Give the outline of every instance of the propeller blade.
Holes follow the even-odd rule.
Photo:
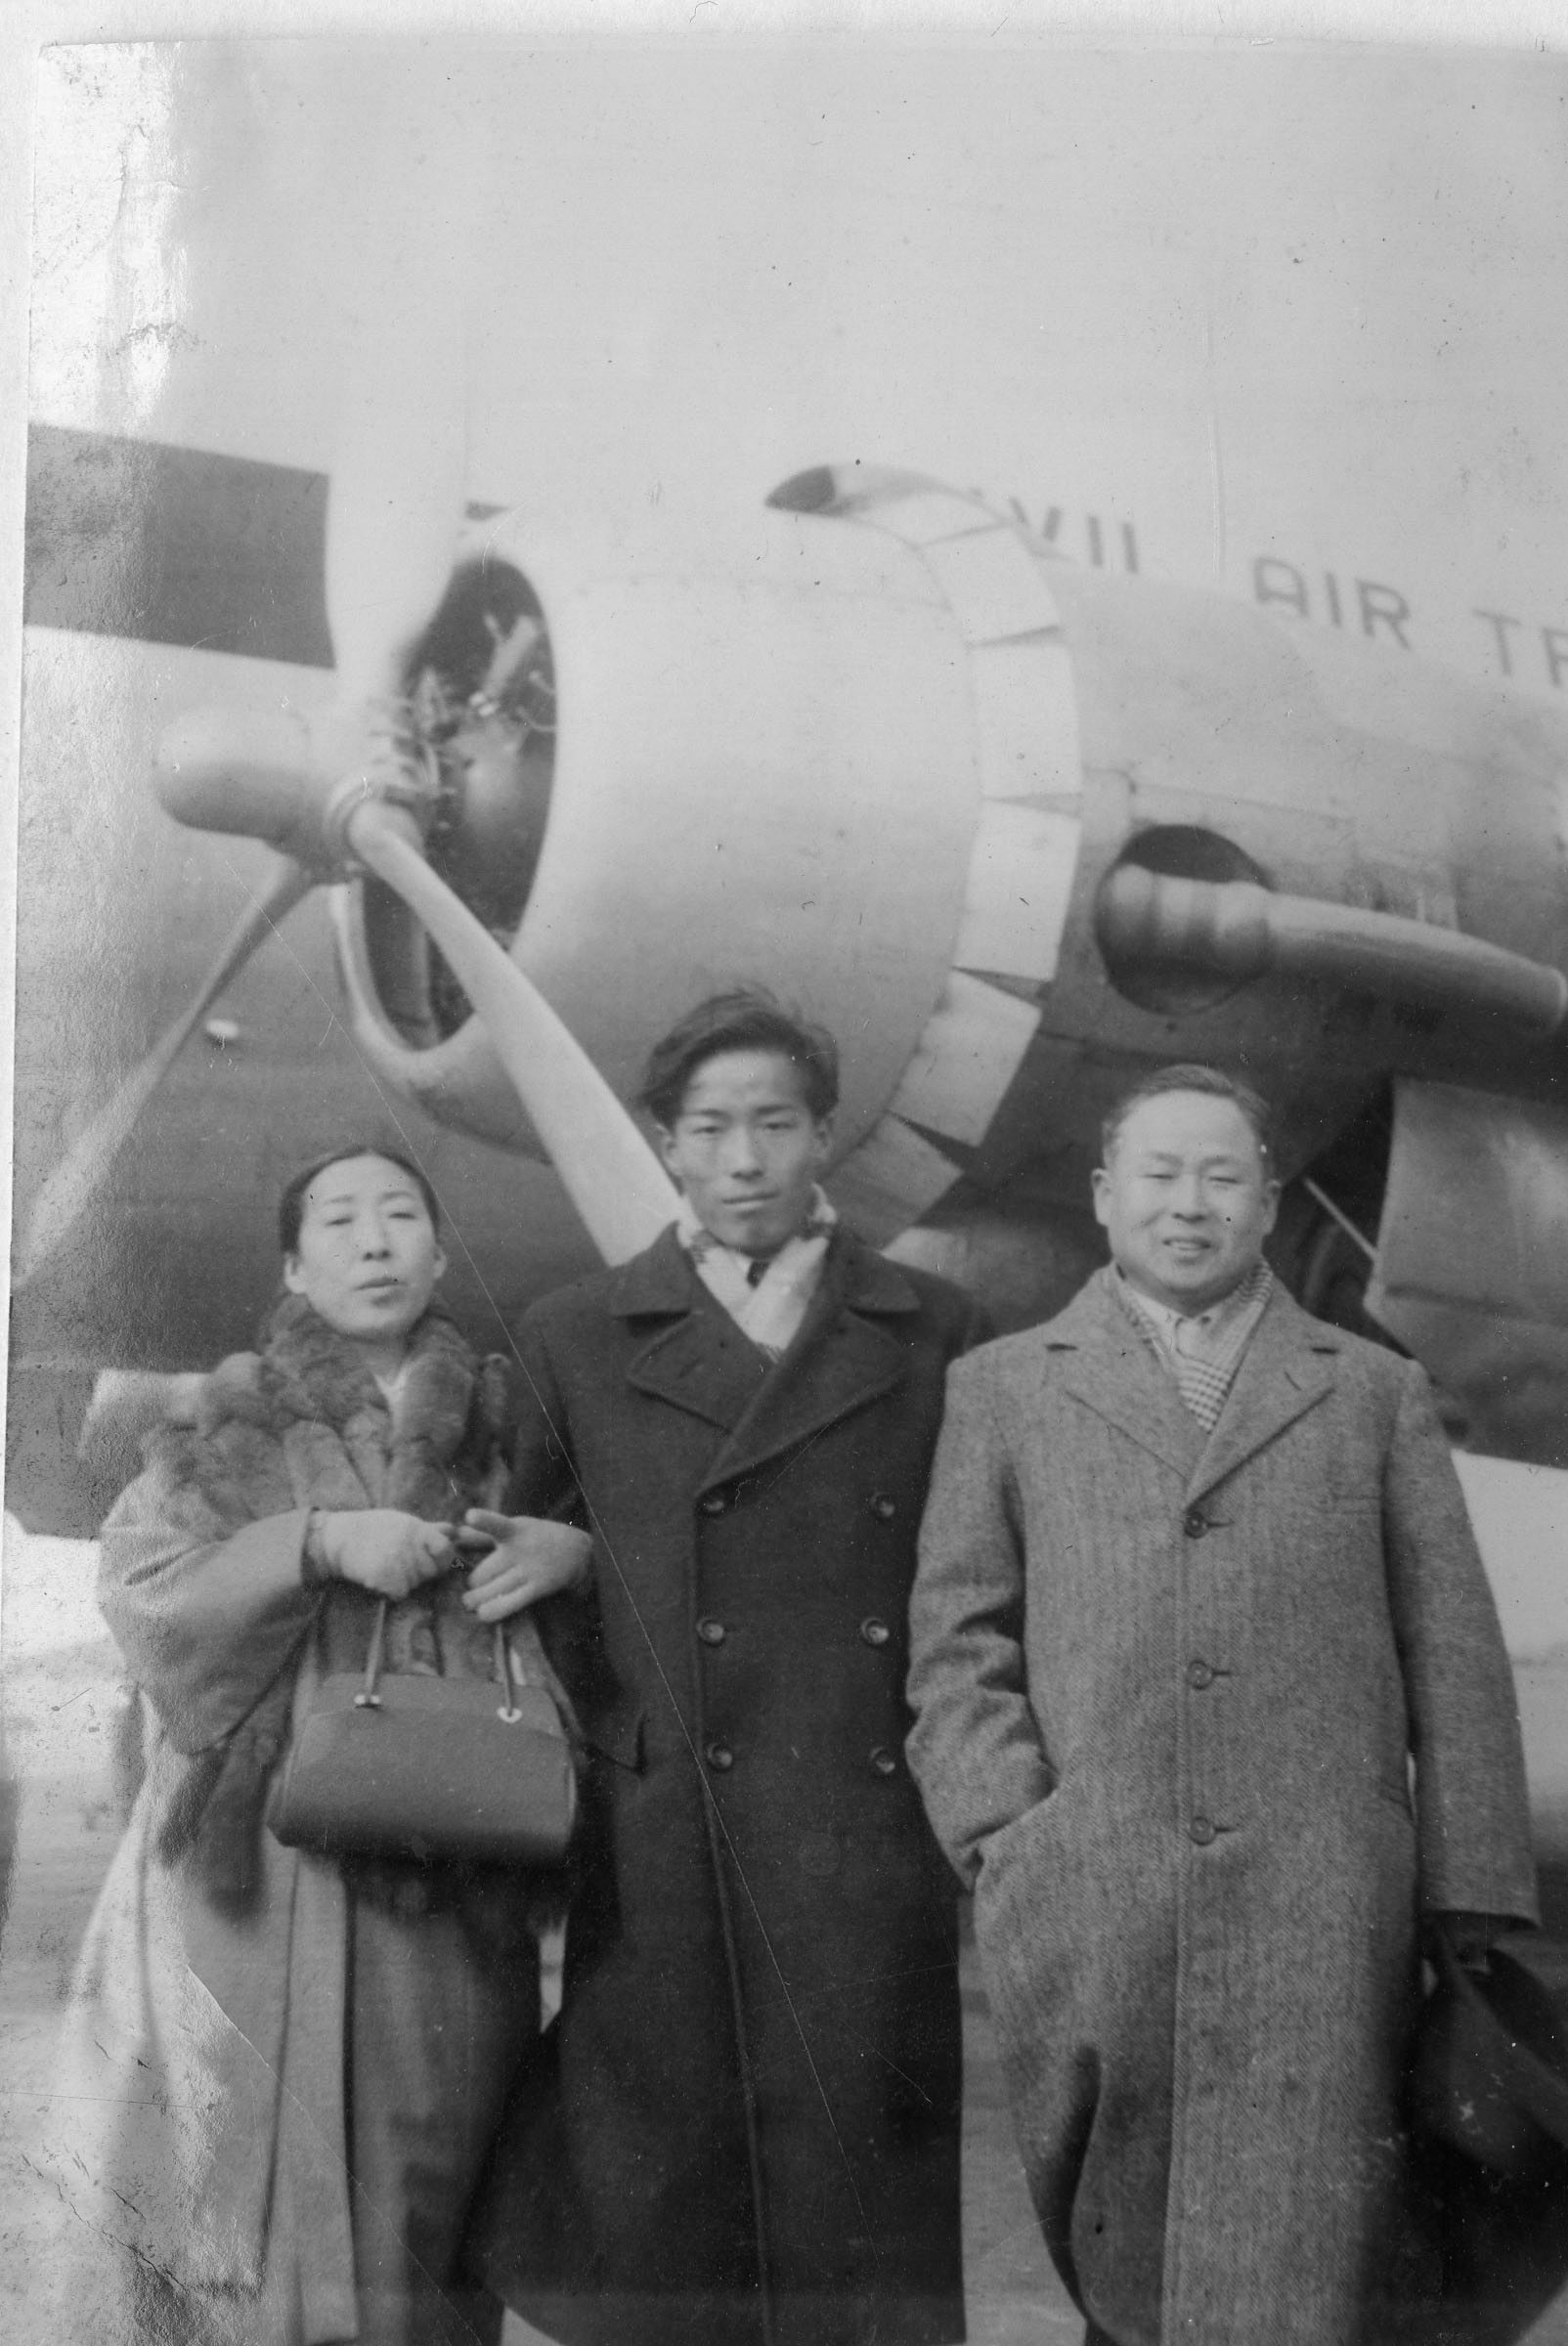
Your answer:
[[[395,352],[362,356],[344,395],[340,452],[332,469],[327,521],[326,600],[337,673],[339,705],[349,709],[397,693],[403,658],[428,623],[446,589],[464,508],[466,479],[465,335],[460,315],[420,320],[419,331]]]
[[[160,737],[154,760],[153,788],[166,812],[187,827],[262,840],[296,861],[319,866],[319,877],[331,867],[323,826],[324,792],[318,747],[302,717],[288,709],[234,711],[217,705],[193,709],[171,721]]]
[[[332,232],[346,260],[336,319],[338,394],[327,517],[326,590],[341,706],[350,710],[399,691],[401,660],[432,616],[447,586],[465,505],[467,387],[470,337],[477,299],[494,300],[493,254],[482,224],[492,215],[490,138],[476,119],[457,142],[431,138],[432,91],[427,68],[413,48],[395,71],[376,73],[373,100],[360,108],[366,138],[344,152]]]
[[[638,1126],[537,988],[425,861],[400,814],[371,802],[355,810],[347,824],[348,837],[358,857],[407,903],[439,946],[480,1019],[574,1205],[606,1262],[620,1263],[647,1246],[677,1211],[678,1195]]]
[[[310,873],[292,862],[279,869],[265,894],[251,905],[237,924],[192,1004],[164,1033],[107,1103],[82,1129],[44,1183],[23,1233],[14,1269],[14,1287],[22,1289],[55,1255],[95,1195],[168,1068],[209,1008],[259,946],[314,885]]]

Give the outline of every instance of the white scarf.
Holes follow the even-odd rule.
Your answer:
[[[677,1238],[705,1285],[758,1348],[773,1361],[779,1359],[803,1323],[819,1282],[829,1240],[838,1216],[820,1188],[814,1189],[806,1227],[769,1260],[761,1279],[754,1283],[750,1275],[756,1260],[725,1245],[700,1223],[688,1199],[682,1198],[675,1226]]]

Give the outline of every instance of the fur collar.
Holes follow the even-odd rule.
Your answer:
[[[379,1385],[355,1347],[327,1325],[303,1297],[290,1294],[280,1300],[269,1319],[255,1380],[279,1433],[293,1420],[315,1419],[341,1432],[363,1414],[387,1415],[387,1403]],[[419,1443],[444,1463],[455,1455],[466,1426],[478,1366],[473,1352],[444,1309],[432,1305],[411,1332],[405,1366],[390,1414],[393,1443]]]
[[[280,1445],[293,1474],[296,1501],[328,1506],[389,1505],[434,1518],[453,1513],[457,1486],[465,1485],[505,1437],[510,1411],[509,1379],[501,1359],[481,1363],[442,1307],[431,1307],[414,1328],[391,1405],[356,1347],[327,1325],[304,1298],[286,1294],[275,1305],[263,1333],[261,1353],[232,1356],[200,1383],[195,1460],[198,1473],[235,1461],[234,1440],[260,1437]]]

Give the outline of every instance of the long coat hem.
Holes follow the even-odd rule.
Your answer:
[[[1198,1424],[1100,1277],[1052,1324],[979,1351],[953,1369],[914,1597],[911,1761],[951,1862],[976,1888],[976,1929],[1030,2187],[1048,2242],[1085,2310],[1121,2346],[1353,2346],[1405,2186],[1396,2091],[1417,1987],[1416,1940],[1419,1908],[1471,1908],[1532,1921],[1536,1905],[1513,1682],[1452,1462],[1419,1368],[1310,1319],[1277,1289],[1212,1433]]]
[[[262,1823],[267,1786],[323,1673],[363,1665],[376,1604],[366,1590],[307,1582],[301,1554],[308,1509],[393,1504],[441,1520],[485,1497],[474,1418],[477,1363],[450,1324],[432,1313],[417,1332],[393,1416],[367,1373],[301,1303],[281,1306],[266,1354],[237,1357],[211,1384],[223,1405],[203,1427],[156,1434],[146,1470],[118,1500],[104,1530],[100,1588],[107,1617],[140,1688],[147,1724],[146,1775],[83,1940],[55,2076],[54,2166],[81,2222],[56,2334],[108,2344],[186,2323],[205,2346],[252,2346],[284,2332],[304,2346],[357,2337],[364,2318],[350,2143],[351,1949],[355,1929],[402,1939],[430,1999],[430,2040],[483,2038],[497,2063],[517,2033],[513,2007],[533,1996],[526,2036],[538,2034],[538,1961],[531,1888],[525,1878],[471,1880],[459,1868],[341,1865],[279,1844]],[[389,1611],[385,1667],[490,1676],[493,1637],[443,1582]],[[372,2078],[362,2056],[353,2107],[391,2107],[411,2065],[389,2042]]]
[[[589,1745],[580,1887],[571,1931],[552,2107],[533,2096],[500,2160],[496,2202],[482,2229],[487,2273],[518,2310],[576,2346],[939,2346],[963,2337],[958,2155],[961,2092],[955,1893],[902,1759],[907,1598],[945,1368],[976,1332],[975,1309],[954,1288],[885,1262],[840,1231],[804,1325],[772,1368],[698,1282],[670,1232],[633,1263],[545,1300],[523,1323],[519,1348],[536,1404],[520,1439],[512,1505],[539,1513],[577,1500],[595,1541],[594,1591],[558,1655]]]

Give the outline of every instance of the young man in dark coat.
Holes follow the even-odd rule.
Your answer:
[[[964,2337],[959,2207],[960,2046],[954,1898],[903,1759],[907,1598],[947,1365],[980,1333],[973,1304],[944,1282],[880,1259],[840,1225],[818,1187],[838,1090],[835,1046],[762,994],[740,993],[704,1002],[651,1055],[643,1098],[682,1198],[679,1218],[642,1256],[545,1299],[524,1320],[519,1351],[538,1405],[523,1427],[510,1505],[520,1515],[577,1506],[594,1541],[584,1651],[570,1675],[589,1751],[581,1883],[572,1911],[556,2078],[519,2108],[491,2227],[490,2278],[552,2335],[615,2346],[935,2346]],[[501,1540],[493,1586],[508,1602],[505,1518],[474,1517]],[[539,2286],[552,2234],[565,2264],[554,2299]]]
[[[945,1848],[976,1894],[976,1928],[1029,2183],[1052,2252],[1101,2346],[1380,2346],[1395,2333],[1372,2304],[1388,2271],[1401,2194],[1397,2088],[1413,2009],[1420,1918],[1481,1963],[1489,1936],[1537,1913],[1512,1676],[1455,1471],[1419,1367],[1306,1316],[1278,1285],[1261,1258],[1277,1200],[1260,1100],[1213,1069],[1187,1066],[1149,1079],[1109,1121],[1095,1197],[1113,1259],[1053,1322],[983,1349],[953,1372],[913,1603],[912,1760]]]

